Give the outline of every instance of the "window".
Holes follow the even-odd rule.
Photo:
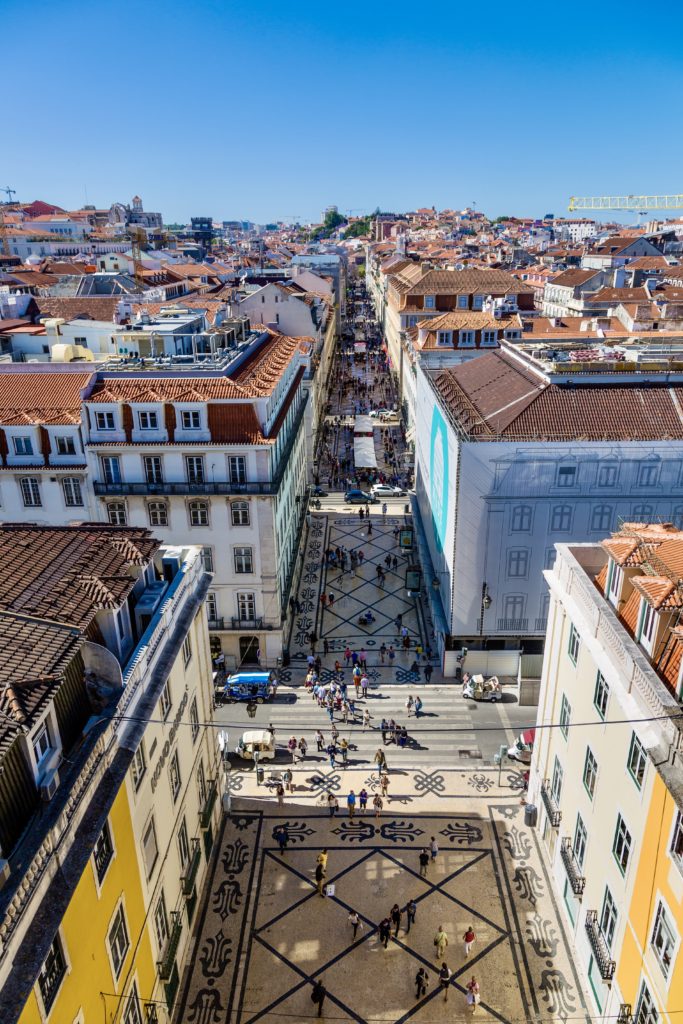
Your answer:
[[[57,455],[74,455],[76,452],[74,438],[69,436],[59,436],[55,437]]]
[[[248,526],[250,523],[250,515],[249,502],[231,502],[231,509],[232,525],[237,526],[243,525]]]
[[[575,666],[576,666],[580,650],[581,642],[580,637],[574,625],[572,623],[570,630],[568,649],[568,655]]]
[[[20,486],[24,507],[41,507],[42,503],[38,478],[25,477],[20,479]]]
[[[659,469],[659,465],[648,464],[639,466],[638,479],[638,487],[649,487],[654,486],[658,483]]]
[[[143,1024],[140,1007],[138,992],[135,982],[133,982],[132,988],[128,997],[124,998],[125,1008],[123,1013],[122,1024]]]
[[[181,869],[184,869],[189,862],[190,858],[190,847],[185,817],[183,817],[179,828],[177,837],[179,858]]]
[[[638,788],[641,789],[643,783],[647,761],[647,755],[645,749],[634,732],[632,735],[627,764],[630,773]]]
[[[191,639],[189,633],[185,638],[182,648],[183,659],[184,667],[187,667],[192,657],[192,650]]]
[[[592,511],[591,520],[591,529],[597,531],[606,532],[610,531],[613,517],[613,508],[609,505],[602,504],[594,507]]]
[[[159,702],[160,711],[163,719],[166,719],[172,706],[172,700],[170,690],[170,683],[168,679],[165,683],[160,695]]]
[[[144,463],[145,479],[147,483],[154,484],[159,484],[163,482],[163,475],[162,460],[160,456],[146,456],[143,461]]]
[[[658,905],[652,937],[651,944],[665,978],[669,975],[677,944],[677,935],[661,900]]]
[[[246,483],[246,456],[229,456],[228,461],[229,479],[231,483]]]
[[[176,749],[173,754],[169,762],[169,780],[173,801],[175,804],[181,788],[181,779],[178,753]]]
[[[659,1017],[654,1001],[644,981],[641,988],[634,1020],[634,1024],[657,1024]]]
[[[468,296],[462,294],[457,296],[457,309],[467,309],[469,304]]]
[[[623,568],[615,562],[611,561],[610,565],[609,584],[609,591],[608,595],[612,604],[616,606],[620,595],[623,577]]]
[[[50,947],[40,972],[38,980],[43,1004],[46,1013],[49,1013],[67,969],[66,961],[60,936],[57,934]]]
[[[108,484],[116,483],[120,483],[122,480],[119,457],[115,456],[103,456],[101,459],[101,466],[103,481]]]
[[[204,567],[205,571],[210,572],[214,572],[213,549],[209,546],[203,546],[201,550]]]
[[[31,437],[14,437],[13,440],[14,451],[16,455],[22,455],[29,456],[33,455],[33,449]]]
[[[617,483],[618,475],[618,466],[614,465],[602,465],[598,467],[597,486],[600,487],[613,487]]]
[[[587,748],[584,765],[583,778],[584,785],[589,795],[592,799],[594,795],[597,777],[597,761],[590,748]]]
[[[586,827],[581,816],[577,813],[577,817],[575,830],[573,847],[575,858],[580,868],[583,867],[587,842],[587,832]]]
[[[424,295],[424,309],[435,309],[435,296],[431,295]]]
[[[483,306],[484,296],[481,294],[475,294],[472,298],[472,308],[475,310],[482,310]]]
[[[40,766],[42,761],[52,748],[49,730],[47,723],[43,723],[39,728],[33,740],[33,750],[37,765]]]
[[[129,946],[129,940],[123,905],[121,902],[114,916],[114,919],[109,931],[108,940],[115,980],[120,975]]]
[[[209,525],[209,506],[207,501],[193,501],[189,503],[190,522],[191,526],[205,526]]]
[[[160,955],[165,947],[169,935],[168,926],[168,920],[163,889],[162,890],[154,911],[154,922],[158,949]]]
[[[600,927],[607,946],[611,949],[615,931],[618,916],[616,903],[610,891],[606,886],[600,920]]]
[[[145,864],[148,880],[151,875],[158,857],[158,849],[154,819],[152,818],[149,823],[143,837],[143,857]]]
[[[622,873],[625,873],[628,866],[632,841],[631,835],[621,815],[619,815],[617,821],[613,846],[613,853]]]
[[[181,418],[182,428],[185,430],[196,430],[200,429],[200,415],[199,411],[182,411]]]
[[[218,620],[217,601],[216,594],[213,592],[208,592],[206,596],[207,617],[210,622]]]
[[[95,423],[97,431],[115,430],[114,414],[111,412],[95,412]]]
[[[577,466],[561,466],[558,468],[557,479],[557,487],[572,487],[576,483],[577,471]]]
[[[563,781],[563,769],[557,757],[555,756],[551,784],[551,793],[556,804],[559,806],[561,798],[561,794]]]
[[[166,502],[161,501],[159,502],[150,502],[148,505],[148,511],[150,526],[168,526],[168,507]]]
[[[553,506],[551,517],[551,530],[555,532],[567,532],[571,530],[572,516],[572,507],[568,505]]]
[[[126,506],[124,502],[112,502],[107,505],[109,523],[112,525],[123,526],[127,525],[127,517]]]
[[[134,754],[131,767],[132,776],[134,788],[136,792],[139,788],[146,771],[146,761],[142,741]]]
[[[459,347],[475,347],[475,332],[471,330],[461,330],[459,333]]]
[[[437,331],[437,345],[442,346],[450,346],[452,343],[452,331]]]
[[[493,347],[497,346],[497,331],[493,330],[482,330],[481,343],[482,347]]]
[[[252,551],[251,547],[235,547],[234,552],[235,572],[239,574],[248,574],[253,572]]]
[[[197,699],[195,696],[190,705],[189,718],[190,720],[192,741],[195,741],[199,733],[199,723]]]
[[[238,616],[240,620],[251,620],[255,619],[255,597],[254,593],[248,592],[238,592],[237,596]]]
[[[546,569],[552,569],[556,561],[557,551],[554,546],[547,549],[545,554],[544,567]]]
[[[82,494],[81,481],[77,478],[63,478],[61,482],[65,504],[68,507],[83,507],[84,503]]]
[[[598,671],[595,686],[593,702],[601,718],[604,720],[609,697],[609,687],[601,672]]]
[[[142,411],[138,413],[139,430],[158,430],[158,417],[156,412],[151,411]]]
[[[646,523],[649,522],[653,514],[653,506],[649,504],[638,504],[633,507],[632,517],[633,521]]]
[[[560,715],[560,729],[565,738],[567,738],[571,715],[571,707],[567,698],[563,693],[561,704]]]
[[[523,621],[525,608],[525,599],[523,595],[506,595],[504,601],[504,616],[507,621],[519,623]],[[506,627],[512,629],[519,628],[526,628],[519,625]]]
[[[512,549],[508,552],[507,567],[507,574],[508,578],[526,578],[528,574],[529,553],[527,549]]]
[[[200,807],[203,807],[206,801],[206,797],[207,793],[206,788],[206,783],[203,763],[201,760],[196,774],[198,795],[199,803]]]
[[[639,641],[647,651],[651,651],[655,634],[658,617],[657,613],[653,607],[643,598],[641,601],[641,621],[640,626]]]
[[[406,327],[411,328],[416,326],[418,322],[418,316],[407,316],[406,319]]]
[[[532,522],[532,507],[528,505],[518,505],[513,508],[512,513],[511,528],[513,532],[526,532],[530,531]]]
[[[204,461],[202,456],[186,456],[185,458],[187,481],[191,484],[200,484],[205,482],[204,465]]]
[[[93,857],[97,879],[99,884],[101,884],[106,874],[109,865],[113,856],[113,845],[109,825],[106,821],[104,826],[95,844],[93,853]]]

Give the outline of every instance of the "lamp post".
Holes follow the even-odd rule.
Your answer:
[[[485,611],[489,609],[492,603],[491,597],[488,591],[487,583],[484,581],[482,584],[481,603],[480,612],[480,622],[479,635],[483,636],[484,618]]]

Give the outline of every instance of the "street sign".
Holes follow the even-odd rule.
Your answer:
[[[422,574],[420,568],[410,568],[406,571],[405,582],[406,589],[410,591],[419,592],[421,588],[421,578]]]
[[[404,550],[412,550],[414,541],[414,530],[411,528],[401,528],[399,536],[399,546]]]

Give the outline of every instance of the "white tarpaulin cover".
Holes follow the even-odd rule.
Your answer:
[[[356,435],[354,439],[354,458],[356,469],[377,469],[377,463],[373,438],[369,437]]]

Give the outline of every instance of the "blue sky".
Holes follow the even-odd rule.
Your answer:
[[[74,209],[87,201],[101,207],[140,194],[147,208],[162,211],[167,222],[207,214],[219,219],[316,219],[330,202],[344,211],[403,210],[423,206],[460,208],[473,202],[489,215],[564,213],[569,195],[683,191],[683,135],[680,106],[683,89],[682,7],[670,3],[650,17],[641,3],[479,3],[352,0],[335,4],[298,0],[296,4],[234,0],[84,2],[80,0],[0,0],[0,26],[4,39],[3,143],[0,149],[0,184],[15,187],[20,200],[44,199]]]

